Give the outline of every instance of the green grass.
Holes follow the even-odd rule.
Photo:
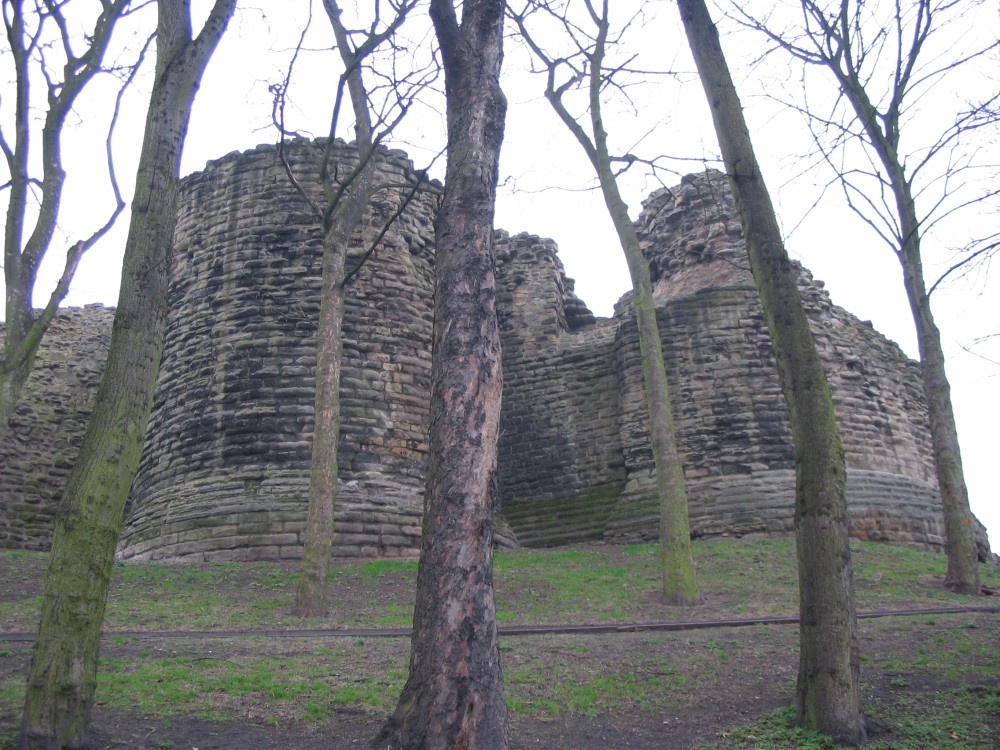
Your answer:
[[[360,574],[361,578],[370,580],[376,578],[382,578],[392,574],[398,574],[415,575],[417,570],[417,561],[404,561],[385,559],[366,562],[360,565]]]
[[[1000,716],[1000,687],[988,688],[965,688],[915,697],[902,697],[891,706],[881,705],[872,713],[872,717],[886,723],[890,730],[890,739],[870,738],[866,750],[990,750],[995,747],[990,734],[991,726]],[[702,750],[838,750],[845,747],[820,734],[794,726],[795,708],[781,708],[753,725],[735,729],[719,742],[698,746]]]
[[[116,565],[106,617],[107,630],[234,629],[401,626],[409,622],[416,561],[376,560],[338,563],[331,572],[331,582],[345,593],[343,600],[333,600],[329,618],[303,621],[290,615],[298,573],[295,564],[260,563],[175,566],[156,564]],[[660,564],[657,544],[604,548],[497,551],[495,558],[496,598],[500,621],[511,624],[610,622],[652,619],[697,618],[699,610],[660,606]],[[795,548],[792,540],[747,540],[725,539],[693,544],[699,582],[706,600],[727,616],[795,615],[797,609]],[[946,565],[944,555],[882,544],[853,542],[858,611],[880,608],[923,607],[965,603],[966,599],[940,587]],[[26,585],[24,597],[0,602],[0,629],[32,631],[40,610],[39,584],[33,589]],[[0,564],[28,561],[40,572],[44,553],[0,551]],[[982,566],[983,582],[1000,588],[1000,568]],[[352,594],[355,589],[370,591],[374,583],[386,594],[375,602]]]
[[[158,716],[184,714],[215,719],[242,717],[262,721],[321,721],[344,709],[385,712],[392,708],[405,680],[409,645],[407,639],[355,639],[347,642],[244,638],[234,641],[141,641],[112,633],[102,651],[97,701]],[[739,679],[765,679],[794,694],[795,630],[755,629],[611,635],[602,640],[562,637],[503,640],[507,702],[513,713],[542,719],[609,714],[659,716],[675,710],[697,710],[695,688],[720,694],[732,689],[731,662],[757,665]],[[378,560],[336,563],[330,577],[335,593],[329,617],[303,621],[289,615],[297,577],[296,565],[270,563],[175,566],[148,564],[115,566],[107,620],[107,630],[266,629],[317,627],[409,627],[412,617],[415,561]],[[892,744],[873,744],[877,750],[941,747],[948,750],[987,747],[981,718],[999,715],[997,689],[953,690],[931,695],[914,691],[929,676],[944,683],[1000,681],[996,619],[961,615],[864,621],[861,646],[866,669],[882,674],[894,701],[870,706],[872,715],[898,725]],[[503,624],[596,623],[707,618],[705,609],[669,607],[660,601],[660,557],[655,544],[496,552],[495,561],[498,620]],[[795,544],[790,540],[731,540],[695,543],[696,566],[711,618],[796,613]],[[852,543],[859,609],[922,607],[971,603],[941,588],[946,562],[942,554],[876,544]],[[780,711],[707,747],[787,750],[831,747],[827,740],[788,726],[788,711]],[[40,577],[44,554],[0,551],[0,567],[30,564],[36,578],[13,590],[16,596],[0,603],[0,629],[32,631],[40,608]],[[0,674],[0,716],[14,716],[23,696],[22,676]],[[906,647],[872,657],[865,652],[881,628],[899,635]],[[982,566],[983,582],[1000,587],[1000,568]],[[10,647],[0,657],[26,660],[21,647]]]
[[[374,620],[376,625],[380,627],[410,627],[412,624],[412,617],[413,611],[412,607],[405,607],[391,602],[386,608],[387,614],[375,617]]]
[[[604,553],[581,550],[557,550],[544,552],[521,550],[496,554],[495,567],[498,609],[512,613],[508,621],[528,623],[550,622],[623,621],[630,617],[630,605],[639,598],[655,594],[658,582],[654,555],[638,556],[625,563],[616,561]]]
[[[318,720],[330,715],[338,704],[385,711],[391,708],[405,681],[405,671],[396,663],[402,656],[402,649],[392,649],[393,662],[378,653],[379,644],[337,647],[318,647],[277,656],[267,654],[268,645],[260,641],[259,653],[191,658],[187,656],[135,659],[103,658],[100,663],[96,700],[109,706],[133,709],[144,714],[167,715],[183,714],[208,719],[221,720],[247,714],[278,719]],[[376,680],[353,675],[351,665],[360,658],[381,665],[381,674]]]

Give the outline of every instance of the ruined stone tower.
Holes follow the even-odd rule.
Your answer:
[[[500,464],[504,511],[522,542],[547,543],[592,538],[611,540],[649,539],[657,535],[658,508],[642,387],[638,335],[627,295],[618,303],[613,319],[596,320],[581,310],[550,241],[521,236],[504,244],[498,276],[504,338],[505,392]],[[793,529],[794,461],[791,434],[763,312],[747,264],[739,219],[723,174],[715,172],[685,178],[678,188],[658,191],[647,200],[638,223],[644,251],[650,263],[680,446],[688,487],[692,533],[697,537],[725,534],[784,533]],[[832,304],[821,283],[800,267],[800,286],[832,390],[848,464],[848,491],[853,535],[864,538],[939,546],[943,532],[918,366],[868,324]]]
[[[301,554],[312,421],[314,351],[322,241],[317,219],[289,180],[275,146],[222,157],[183,182],[163,365],[140,473],[133,489],[119,554],[126,559],[202,560],[295,558]],[[498,477],[502,511],[521,543],[541,545],[588,539],[629,540],[654,538],[658,522],[635,325],[626,295],[611,318],[596,318],[576,296],[550,239],[497,233],[497,279],[505,378]],[[651,268],[689,491],[693,535],[786,533],[792,528],[794,471],[790,432],[763,315],[746,265],[738,218],[722,175],[711,173],[686,178],[679,187],[651,195],[637,224]],[[336,550],[345,555],[413,555],[418,548],[426,454],[432,313],[434,189],[420,192],[351,283],[346,314]],[[848,461],[849,507],[855,536],[936,547],[943,538],[918,370],[893,343],[831,302],[821,285],[802,268],[799,282],[831,383]],[[24,452],[24,438],[16,436],[0,449],[0,545],[44,544],[59,488],[28,481],[39,472]],[[284,149],[297,180],[315,192],[320,146],[298,140]],[[358,241],[357,259],[374,226],[398,208],[404,189],[382,192]],[[382,174],[397,184],[414,175],[405,155],[384,153]],[[58,330],[47,347],[101,349],[104,338],[59,339]],[[73,429],[65,429],[61,448],[47,452],[62,466],[72,462]],[[38,442],[48,415],[38,410],[21,432]],[[53,401],[46,387],[44,371],[33,398]],[[337,143],[336,158],[351,161],[351,149]]]

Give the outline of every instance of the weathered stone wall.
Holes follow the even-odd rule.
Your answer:
[[[229,154],[183,182],[163,363],[145,450],[120,547],[125,559],[267,559],[300,557],[306,508],[313,413],[316,326],[322,258],[322,232],[317,217],[289,179],[276,147],[263,147],[245,154]],[[432,258],[434,195],[423,189],[349,285],[346,301],[341,391],[342,419],[339,466],[342,483],[335,526],[337,550],[362,555],[406,555],[418,547],[427,443],[433,276]],[[401,179],[413,169],[403,155],[382,153],[381,179],[399,186],[379,193],[348,265],[356,264],[361,252],[408,193]],[[283,150],[298,182],[316,194],[323,144],[295,141]],[[342,171],[352,163],[354,152],[338,142],[334,156]]]
[[[748,268],[735,206],[722,174],[715,172],[685,178],[677,189],[657,191],[645,204],[638,228],[653,271],[669,379],[673,382],[677,428],[689,486],[692,530],[696,535],[790,532],[794,492],[794,456],[785,408],[763,312]],[[832,391],[847,460],[852,533],[860,537],[938,546],[943,534],[918,368],[896,345],[832,302],[821,284],[797,264],[801,292]],[[623,371],[623,425],[641,440],[629,451],[629,480],[621,501],[609,521],[606,536],[618,538],[648,537],[656,506],[638,362],[638,337],[625,301],[615,316],[624,318],[616,349]]]
[[[618,419],[618,373],[610,351],[617,326],[608,320],[597,321],[575,295],[552,241],[521,233],[513,237],[500,232],[497,244],[497,281],[504,368],[504,384],[498,464],[501,496],[505,515],[517,532],[521,543],[553,543],[600,536],[607,514],[625,479]]]
[[[504,435],[501,445],[502,494],[505,513],[521,538],[543,544],[583,537],[620,541],[656,538],[658,507],[643,388],[638,337],[628,295],[619,302],[613,319],[572,323],[560,304],[572,309],[577,304],[550,242],[522,235],[511,239],[497,276],[510,295],[502,298],[504,343],[505,373]],[[766,324],[746,259],[738,215],[722,174],[689,175],[674,191],[660,190],[645,203],[638,229],[654,280],[659,321],[689,493],[692,530],[696,536],[790,532],[793,526],[794,456],[790,430]],[[938,547],[943,535],[918,369],[893,343],[830,301],[829,295],[799,266],[801,289],[832,389],[849,467],[849,499],[854,535]],[[594,447],[579,440],[578,423],[620,454],[601,464],[604,470],[581,483],[576,466],[592,462]],[[597,429],[587,415],[595,408],[613,416],[615,431]],[[610,402],[595,395],[613,387],[618,397]],[[530,260],[526,269],[511,261]]]
[[[0,547],[34,549],[47,549],[50,543],[55,515],[63,489],[74,462],[88,422],[107,356],[114,310],[97,305],[84,308],[61,309],[54,318],[20,402],[11,420],[9,433],[0,442]],[[0,322],[0,340],[3,335],[4,324]]]
[[[184,181],[165,351],[144,458],[130,501],[120,553],[126,559],[202,560],[300,557],[306,508],[322,236],[312,210],[291,184],[273,146],[222,158]],[[523,544],[552,544],[583,539],[633,540],[655,537],[658,523],[636,331],[627,295],[609,319],[596,319],[576,296],[550,239],[497,233],[497,282],[505,377],[498,476],[502,511]],[[784,533],[792,529],[794,465],[791,437],[764,319],[746,263],[735,208],[720,174],[689,176],[673,191],[658,191],[646,204],[638,226],[651,267],[696,535]],[[351,284],[346,313],[336,551],[344,555],[410,555],[418,550],[427,443],[433,280],[433,192],[421,192]],[[822,285],[800,268],[800,285],[830,380],[849,464],[849,503],[855,536],[938,547],[942,532],[918,370],[894,344],[831,302]],[[43,347],[43,366],[12,443],[1,448],[0,545],[44,547],[56,499],[78,443],[107,343],[110,312],[92,309],[66,313]],[[320,145],[294,141],[286,151],[297,180],[315,192]],[[379,196],[357,246],[400,204],[404,191],[395,188]],[[404,156],[385,153],[382,171],[396,182],[411,169]],[[337,158],[349,164],[351,151],[337,143]]]

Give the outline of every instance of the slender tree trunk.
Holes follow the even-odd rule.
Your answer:
[[[370,155],[347,190],[342,193],[328,220],[324,236],[320,315],[316,336],[316,390],[314,400],[314,429],[310,467],[309,500],[301,572],[292,613],[300,617],[323,616],[327,610],[327,577],[330,565],[334,533],[334,519],[339,475],[338,452],[341,428],[340,389],[347,252],[354,231],[360,224],[374,192],[377,155],[369,153],[374,147],[368,138],[365,144],[358,142],[359,161]],[[329,193],[337,190],[330,185]]]
[[[896,212],[901,229],[900,246],[896,251],[902,270],[905,289],[917,333],[924,393],[927,404],[932,444],[945,526],[945,548],[948,559],[946,586],[957,592],[976,596],[981,592],[977,552],[972,525],[972,515],[965,478],[940,333],[934,320],[924,279],[921,248],[921,229],[911,185],[898,152],[899,131],[897,127],[883,129],[884,118],[880,116],[855,72],[845,73],[832,60],[826,64],[832,69],[864,129],[889,181],[896,203]]]
[[[32,40],[32,32],[26,28],[25,16],[34,17],[36,29],[46,23],[59,26],[63,44],[76,43],[84,33],[81,28],[76,39],[70,40],[61,4],[35,4],[34,10],[25,10],[23,0],[4,3],[5,36],[14,74],[13,147],[4,126],[0,145],[9,173],[7,213],[4,226],[5,334],[0,356],[0,439],[7,432],[11,417],[35,363],[37,351],[60,302],[65,298],[82,254],[111,227],[124,207],[116,188],[117,206],[106,225],[91,237],[68,248],[63,272],[40,313],[33,310],[32,299],[38,272],[56,232],[66,177],[62,161],[61,134],[78,96],[102,68],[116,24],[128,12],[129,0],[111,0],[101,4],[86,35],[87,48],[78,54],[71,65],[62,66],[63,80],[43,79],[40,69],[54,67]],[[45,84],[48,93],[40,137],[41,180],[32,177],[32,120],[36,117],[30,95],[32,83]],[[29,204],[36,204],[33,219],[29,222]]]
[[[897,211],[904,229],[902,250],[896,254],[902,267],[905,287],[918,339],[923,389],[928,409],[931,436],[945,527],[945,549],[948,561],[945,585],[953,591],[969,595],[981,594],[978,557],[972,524],[972,515],[962,460],[940,332],[934,320],[923,274],[919,225],[909,183],[905,179],[900,165],[891,170],[893,189],[897,199]],[[896,161],[892,152],[882,157],[885,165]]]
[[[904,277],[918,336],[924,395],[927,402],[935,464],[942,504],[945,528],[945,546],[948,562],[945,585],[953,591],[969,595],[981,594],[981,582],[967,486],[965,481],[960,448],[939,330],[935,323],[928,298],[925,292],[922,275],[913,273],[904,261]]]
[[[627,205],[621,196],[613,169],[602,115],[601,94],[604,86],[603,61],[608,31],[608,4],[605,0],[591,64],[589,91],[591,124],[594,137],[593,163],[598,175],[604,199],[626,258],[633,287],[633,299],[640,344],[645,395],[649,417],[649,427],[660,505],[660,547],[663,572],[662,591],[667,602],[676,605],[691,605],[699,603],[701,598],[696,578],[691,548],[688,502],[683,466],[677,446],[670,394],[648,263],[642,252],[635,226],[629,217]]]
[[[314,429],[310,467],[309,500],[301,573],[292,614],[302,617],[323,616],[327,608],[327,581],[334,531],[334,517],[338,480],[338,449],[341,425],[340,404],[340,378],[342,362],[342,330],[345,299],[344,280],[347,245],[329,234],[325,238],[324,247],[321,308],[316,337],[316,388],[314,406]]]
[[[99,645],[110,575],[126,499],[139,463],[159,364],[165,319],[176,206],[180,154],[197,85],[210,56],[232,14],[236,0],[218,0],[197,40],[192,40],[188,3],[184,0],[158,0],[158,46],[156,72],[137,177],[130,230],[124,260],[121,288],[106,368],[95,402],[94,412],[59,508],[45,585],[40,626],[29,673],[19,744],[21,750],[90,747],[89,716],[94,696]]]
[[[461,26],[450,0],[432,0],[431,9],[445,69],[449,142],[444,199],[435,224],[437,242],[429,465],[409,676],[395,711],[371,747],[455,750],[500,750],[509,747],[509,730],[500,664],[492,575],[493,505],[502,382],[499,332],[495,306],[493,224],[499,153],[503,135],[506,101],[499,87],[504,3],[500,0],[464,0]]]
[[[767,319],[792,428],[796,459],[796,503],[795,510],[800,592],[800,661],[797,692],[799,723],[845,744],[859,744],[867,740],[859,693],[859,656],[846,500],[845,460],[833,408],[832,399],[797,287],[797,278],[783,245],[775,213],[757,163],[738,96],[704,0],[679,0],[681,15],[713,117],[727,171],[741,215],[751,267]]]
[[[670,394],[648,263],[643,255],[635,227],[628,215],[628,210],[618,190],[604,143],[603,160],[599,146],[599,177],[606,204],[614,224],[627,261],[633,287],[633,303],[638,329],[644,386],[660,507],[660,543],[662,570],[662,591],[667,602],[676,605],[694,605],[701,601],[691,549],[688,503],[683,466],[677,446]]]
[[[626,258],[633,286],[633,303],[638,329],[646,403],[649,414],[649,427],[660,506],[660,543],[662,570],[662,591],[667,602],[676,605],[694,605],[701,601],[691,549],[688,503],[683,465],[677,447],[670,394],[648,263],[642,252],[635,226],[628,215],[628,209],[620,195],[607,152],[606,139],[598,139],[598,172],[603,194]]]
[[[606,207],[614,226],[630,272],[633,290],[633,304],[639,337],[644,393],[649,419],[649,429],[660,509],[660,540],[663,594],[668,604],[691,605],[701,601],[691,550],[689,515],[685,476],[677,445],[670,395],[648,263],[643,254],[635,227],[619,189],[603,120],[602,95],[610,79],[603,66],[609,34],[609,0],[603,0],[598,13],[595,4],[588,2],[587,7],[597,30],[591,46],[580,51],[586,60],[585,70],[589,70],[588,86],[590,134],[563,103],[563,94],[577,82],[573,79],[561,86],[556,86],[555,73],[565,61],[549,58],[539,43],[528,33],[524,16],[513,14],[524,40],[548,69],[547,98],[564,124],[585,151],[598,177]]]
[[[346,262],[350,241],[376,191],[377,154],[368,94],[362,76],[363,57],[370,53],[375,36],[371,34],[359,47],[353,44],[341,18],[342,12],[336,0],[324,0],[324,7],[331,22],[340,55],[345,68],[346,82],[355,116],[357,166],[343,186],[334,183],[329,174],[329,159],[337,123],[335,109],[330,135],[320,172],[326,203],[322,211],[324,237],[321,311],[316,335],[317,347],[316,385],[308,512],[303,551],[302,571],[297,588],[293,614],[302,617],[325,615],[327,608],[327,578],[333,546],[335,513],[339,471],[337,454],[341,428],[339,384],[342,367],[342,333],[347,279]],[[409,9],[399,8],[399,14],[386,32],[390,33],[402,23]]]

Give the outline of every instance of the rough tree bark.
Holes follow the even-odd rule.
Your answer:
[[[752,270],[768,324],[792,428],[796,461],[795,519],[800,593],[800,661],[797,692],[799,723],[845,744],[858,745],[867,739],[859,692],[859,655],[847,513],[845,462],[831,396],[798,291],[796,275],[786,252],[774,210],[756,160],[742,108],[720,44],[718,33],[703,0],[679,0],[680,13],[712,113],[726,169],[740,212]]]
[[[371,747],[493,750],[509,747],[509,729],[500,664],[492,578],[493,504],[502,381],[499,334],[495,305],[493,225],[499,154],[504,129],[506,102],[498,83],[502,57],[504,0],[464,0],[460,25],[451,0],[431,0],[431,14],[440,45],[446,80],[448,151],[444,199],[435,224],[437,242],[429,468],[426,487],[422,542],[408,680],[392,714]]]
[[[156,70],[137,176],[119,300],[106,368],[95,402],[94,412],[58,512],[46,578],[41,619],[29,674],[19,742],[20,750],[90,747],[89,716],[94,696],[99,645],[109,581],[126,499],[139,463],[161,354],[176,209],[180,157],[196,89],[209,59],[234,10],[236,0],[216,0],[202,31],[192,39],[189,0],[159,0]]]
[[[550,59],[526,29],[524,15],[514,15],[525,41],[548,69],[546,96],[563,122],[585,151],[597,175],[604,200],[629,268],[633,291],[632,299],[639,336],[645,399],[649,416],[649,429],[660,509],[660,541],[663,595],[668,604],[693,605],[701,601],[691,549],[689,514],[685,475],[676,439],[671,400],[648,263],[642,251],[635,225],[629,216],[628,206],[621,196],[605,129],[601,96],[609,81],[604,66],[610,26],[608,0],[603,0],[600,13],[590,0],[586,0],[586,11],[598,29],[592,44],[582,55],[586,61],[579,77],[587,82],[590,134],[563,104],[562,95],[579,79],[575,76],[562,86],[556,86],[555,73],[566,61]]]

